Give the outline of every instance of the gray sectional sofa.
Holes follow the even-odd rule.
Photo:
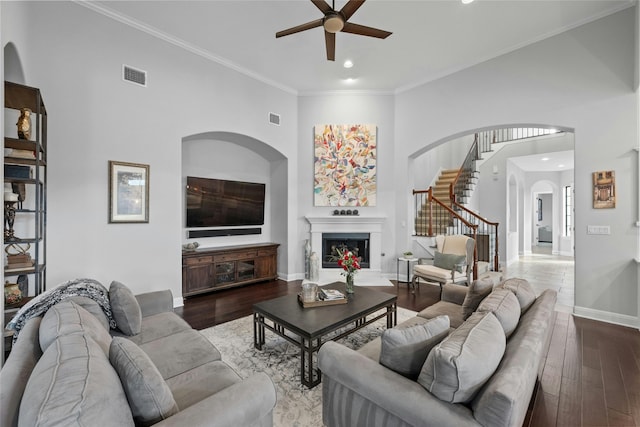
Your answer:
[[[492,282],[474,283],[469,287],[450,284],[443,287],[442,300],[395,328],[385,331],[382,336],[356,351],[335,342],[324,343],[319,352],[319,364],[323,377],[323,421],[327,427],[350,426],[383,427],[408,426],[483,426],[488,427],[519,426],[523,424],[548,345],[554,320],[554,309],[557,296],[555,291],[547,290],[537,297],[527,282],[520,279],[509,279],[495,286]]]
[[[160,426],[271,426],[276,397],[275,387],[267,374],[258,373],[244,380],[222,361],[220,353],[211,343],[173,312],[171,291],[152,292],[135,296],[124,286],[114,281],[109,290],[110,307],[118,329],[109,328],[111,319],[93,299],[76,296],[64,299],[48,308],[44,315],[30,318],[24,325],[0,374],[0,426],[92,425],[101,426],[155,425]]]

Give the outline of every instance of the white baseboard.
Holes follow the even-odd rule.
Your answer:
[[[581,317],[605,322],[630,327],[637,329],[640,328],[640,324],[637,317],[633,316],[609,312],[584,307],[574,306],[574,315]]]
[[[183,306],[184,305],[184,301],[182,297],[174,297],[173,300],[173,306],[174,308]]]

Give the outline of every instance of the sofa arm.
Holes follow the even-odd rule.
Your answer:
[[[156,314],[164,312],[173,312],[173,297],[170,290],[164,290],[162,291],[156,291],[139,294],[135,296],[140,307],[143,317],[147,317]]]
[[[276,403],[276,392],[274,384],[266,374],[261,372],[222,390],[197,403],[182,410],[176,414],[154,425],[160,427],[170,426],[207,427],[267,426],[272,426],[273,409]]]
[[[400,420],[409,425],[434,426],[479,426],[470,409],[461,404],[452,404],[439,400],[419,384],[388,369],[376,362],[336,342],[330,341],[322,345],[318,355],[318,363],[323,376],[323,421],[327,426],[342,425],[365,425],[367,420],[384,420],[389,415]]]
[[[465,297],[469,288],[467,286],[454,284],[445,284],[442,288],[442,293],[441,300],[461,305],[463,304]]]

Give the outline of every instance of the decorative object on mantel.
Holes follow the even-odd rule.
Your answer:
[[[615,185],[615,171],[599,171],[593,173],[593,209],[615,208],[616,204]]]
[[[351,210],[350,209],[346,210],[337,210],[337,209],[333,211],[333,215],[336,216],[340,215],[355,216],[359,215],[359,211],[357,209]]]
[[[30,140],[31,124],[31,110],[28,108],[20,108],[20,114],[17,124],[16,122],[17,128],[18,139]]]
[[[199,243],[197,242],[189,242],[191,243],[183,244],[182,246],[183,250],[188,251],[194,251],[199,247]]]
[[[314,206],[376,206],[377,155],[376,126],[372,124],[350,124],[344,125],[327,124],[314,126]]]
[[[342,252],[338,249],[335,250],[338,252],[338,258],[337,263],[344,271],[340,273],[345,276],[346,280],[346,285],[345,289],[346,293],[350,294],[354,294],[354,277],[357,272],[361,267],[360,266],[359,259],[350,251],[344,251]]]

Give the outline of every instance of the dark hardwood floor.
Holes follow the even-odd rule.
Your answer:
[[[570,427],[577,426],[609,426],[640,427],[640,330],[575,317],[565,312],[557,312],[549,348],[540,371],[542,374],[536,388],[524,425],[529,427],[548,426]],[[252,314],[252,306],[255,302],[299,292],[301,281],[287,282],[277,280],[213,293],[186,299],[184,306],[175,310],[194,328],[202,329]],[[398,307],[419,311],[439,300],[439,287],[422,284],[416,293],[412,294],[404,282],[397,287],[376,287],[371,289],[398,294]]]
[[[183,307],[174,310],[179,314],[195,329],[202,329],[252,314],[252,307],[254,303],[286,295],[300,292],[301,281],[286,282],[281,280],[272,281],[219,291],[192,297],[186,299]],[[439,287],[422,284],[420,290],[413,294],[409,290],[406,283],[400,283],[400,287],[370,287],[370,289],[392,293],[398,295],[398,306],[411,310],[419,311],[439,300]]]

